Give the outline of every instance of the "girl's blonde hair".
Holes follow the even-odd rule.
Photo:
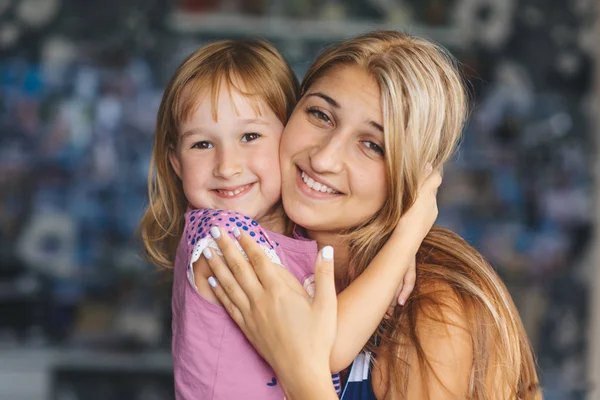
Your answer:
[[[272,110],[282,123],[286,123],[298,99],[299,89],[298,80],[291,68],[273,46],[261,40],[238,41],[226,40],[213,43],[201,48],[188,57],[178,68],[168,84],[162,98],[157,117],[152,157],[148,180],[149,204],[142,219],[140,227],[146,256],[152,263],[165,268],[172,268],[178,243],[183,230],[184,216],[188,203],[184,194],[182,184],[172,167],[169,158],[172,152],[176,151],[178,145],[180,124],[190,118],[198,106],[200,93],[209,89],[213,106],[218,103],[218,96],[221,85],[225,84],[231,93],[232,88],[252,100],[256,111],[260,114],[259,101]],[[213,118],[217,119],[217,108],[213,107]]]
[[[344,233],[349,247],[350,261],[345,281],[337,283],[344,288],[363,271],[388,239],[403,213],[414,203],[426,163],[439,170],[453,153],[459,140],[467,114],[468,99],[456,62],[445,49],[426,40],[393,31],[380,31],[362,35],[333,46],[323,51],[307,73],[301,87],[302,94],[330,68],[340,66],[358,67],[369,73],[379,84],[383,114],[388,182],[388,197],[382,208],[369,221]],[[382,345],[376,348],[372,342],[366,347],[389,360],[389,392],[394,397],[405,398],[409,371],[408,348],[415,350],[422,375],[428,375],[431,370],[416,329],[417,316],[426,316],[445,323],[450,323],[444,316],[447,305],[458,300],[468,323],[474,353],[468,399],[529,399],[539,395],[538,383],[532,351],[517,311],[506,289],[499,278],[478,252],[466,244],[460,237],[446,229],[434,227],[427,236],[417,255],[417,284],[405,307],[397,307],[391,319],[383,319],[379,329]],[[452,289],[439,291],[440,287]]]

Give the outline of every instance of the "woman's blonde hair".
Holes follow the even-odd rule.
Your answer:
[[[459,140],[467,114],[468,98],[456,61],[445,49],[429,41],[394,31],[379,31],[365,34],[333,46],[323,51],[307,73],[301,87],[302,94],[330,68],[341,66],[359,67],[371,75],[379,85],[383,115],[388,183],[388,197],[384,205],[369,221],[345,233],[349,249],[350,259],[345,281],[337,283],[344,288],[363,271],[388,239],[403,213],[414,203],[426,163],[439,170],[453,153]],[[376,348],[372,342],[367,348],[390,359],[389,371],[389,392],[404,399],[409,371],[408,346],[415,350],[422,374],[427,375],[430,368],[414,323],[422,315],[447,323],[441,310],[449,303],[458,299],[466,318],[474,352],[468,399],[532,398],[539,391],[534,361],[528,340],[517,311],[506,289],[497,275],[478,253],[455,234],[443,228],[433,227],[417,254],[417,284],[407,304],[396,308],[392,318],[383,320],[379,329],[382,345]],[[449,291],[435,289],[450,287]]]
[[[146,256],[152,263],[165,268],[172,268],[178,242],[183,231],[184,215],[188,205],[181,182],[171,165],[169,158],[172,152],[176,151],[179,138],[179,126],[193,114],[199,103],[199,94],[210,89],[212,104],[218,104],[218,96],[221,85],[226,84],[229,91],[234,90],[252,99],[255,109],[259,113],[259,101],[272,110],[282,123],[286,123],[298,99],[299,87],[297,78],[288,64],[272,45],[260,40],[235,41],[227,40],[213,43],[203,47],[191,54],[178,68],[165,89],[157,116],[152,157],[148,180],[149,204],[142,219],[140,226]],[[217,111],[216,106],[213,110],[213,117],[217,120]]]

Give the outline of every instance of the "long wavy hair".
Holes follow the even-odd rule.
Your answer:
[[[386,242],[402,215],[415,201],[422,173],[427,163],[440,170],[456,149],[468,111],[468,96],[456,61],[445,49],[429,41],[394,31],[382,31],[365,34],[329,47],[322,52],[307,73],[301,86],[302,94],[331,67],[345,65],[361,68],[372,76],[379,85],[383,115],[388,181],[388,198],[384,205],[369,221],[344,233],[349,249],[350,259],[345,280],[337,283],[343,288],[358,277]],[[391,317],[383,320],[378,330],[381,344],[369,343],[367,349],[388,360],[388,397],[405,398],[409,376],[409,350],[416,354],[423,383],[430,379],[433,372],[417,332],[416,321],[423,316],[449,324],[443,309],[450,303],[460,303],[472,341],[473,356],[468,399],[530,399],[540,397],[535,362],[527,336],[515,306],[501,280],[480,254],[457,235],[445,228],[433,227],[425,239],[417,255],[417,284],[406,305],[396,307]]]
[[[198,106],[200,92],[209,90],[213,104],[218,104],[218,96],[221,85],[225,84],[230,91],[235,90],[253,101],[256,111],[260,112],[258,105],[260,101],[272,110],[282,123],[286,123],[298,99],[299,93],[298,79],[288,64],[273,46],[261,40],[250,40],[240,41],[227,40],[216,42],[200,48],[188,57],[178,68],[165,89],[157,116],[152,157],[148,180],[149,203],[140,224],[140,228],[146,256],[152,263],[164,268],[172,268],[178,243],[183,230],[185,212],[188,204],[183,191],[182,183],[176,174],[169,160],[170,154],[176,150],[179,139],[179,125],[190,117]],[[217,118],[216,107],[213,111],[213,118]]]

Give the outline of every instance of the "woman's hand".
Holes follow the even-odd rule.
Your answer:
[[[391,241],[395,237],[403,237],[403,240],[410,240],[409,248],[413,249],[415,256],[425,237],[429,232],[438,216],[437,195],[437,191],[442,181],[442,177],[439,170],[432,171],[432,167],[428,164],[424,173],[425,178],[418,191],[416,200],[401,218],[392,235]],[[392,309],[398,304],[404,305],[414,288],[416,277],[416,263],[414,259],[406,273],[390,308]]]
[[[315,297],[311,299],[305,295],[301,284],[294,279],[290,272],[278,265],[273,264],[265,253],[247,234],[234,229],[234,233],[249,259],[247,261],[229,236],[214,228],[210,230],[223,254],[224,260],[209,251],[204,254],[214,274],[209,281],[218,299],[252,344],[275,371],[289,399],[320,398],[336,398],[329,369],[329,359],[337,328],[337,303],[333,273],[333,249],[327,246],[321,251],[315,265]]]

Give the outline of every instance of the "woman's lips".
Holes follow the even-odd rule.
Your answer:
[[[342,194],[327,186],[317,182],[307,174],[299,168],[297,168],[297,173],[296,182],[298,187],[300,191],[309,197],[316,199],[331,199],[336,198],[342,195]]]

